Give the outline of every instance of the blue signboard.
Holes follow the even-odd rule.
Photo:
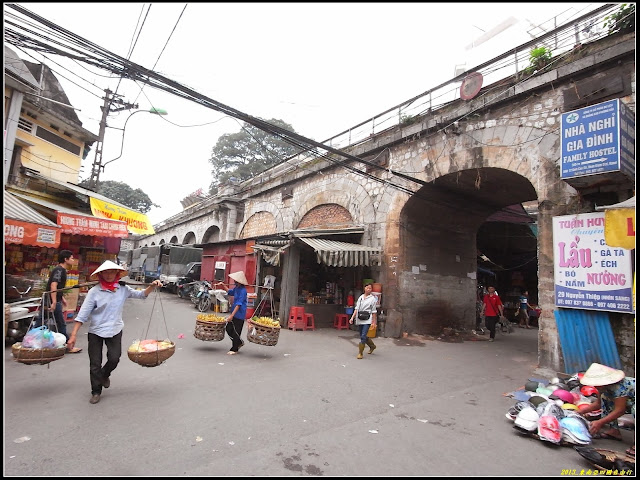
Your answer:
[[[615,99],[562,114],[561,119],[561,178],[564,179],[617,171],[621,171],[620,124],[620,99]]]

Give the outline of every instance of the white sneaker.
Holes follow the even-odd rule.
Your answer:
[[[489,342],[494,342],[494,340],[495,339],[491,338],[490,337]]]

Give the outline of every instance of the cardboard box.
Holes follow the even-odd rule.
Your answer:
[[[67,305],[63,308],[67,312],[75,312],[77,308],[78,304],[79,294],[80,292],[78,288],[75,288],[70,291],[64,294],[64,298],[67,300]]]

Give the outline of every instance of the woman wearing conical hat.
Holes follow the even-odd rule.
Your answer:
[[[584,414],[602,408],[602,415],[600,419],[590,422],[590,433],[596,438],[622,440],[620,432],[617,427],[617,419],[626,413],[631,413],[635,420],[635,378],[626,376],[624,372],[598,363],[592,363],[580,380],[581,384],[595,387],[598,391],[597,400],[580,412]],[[635,445],[626,452],[630,455],[635,456]],[[603,431],[604,426],[609,427]]]
[[[119,285],[119,279],[127,274],[127,270],[121,266],[107,260],[91,274],[90,280],[98,280],[98,284],[90,289],[75,319],[73,330],[66,345],[73,350],[75,344],[77,332],[86,321],[90,320],[88,334],[88,353],[90,362],[91,404],[99,403],[102,387],[109,388],[111,374],[118,364],[121,356],[122,348],[122,332],[124,325],[122,314],[125,302],[129,298],[145,299],[156,287],[163,286],[159,280],[155,280],[143,290],[137,290],[127,285]],[[107,362],[102,366],[102,354],[104,344],[107,349]]]
[[[226,291],[229,296],[233,296],[233,302],[230,315],[226,319],[226,332],[232,340],[232,347],[226,354],[233,355],[237,354],[240,348],[244,345],[244,341],[240,338],[245,320],[247,308],[247,293],[246,286],[248,283],[244,271],[237,271],[228,275],[235,283],[235,288],[229,288],[222,282],[215,284],[220,286]]]

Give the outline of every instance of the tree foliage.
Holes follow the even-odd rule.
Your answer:
[[[251,178],[298,152],[298,148],[276,136],[247,123],[244,123],[241,130],[236,133],[221,135],[212,150],[212,154],[209,160],[212,165],[212,173],[213,179],[209,189],[211,194],[217,193],[218,187],[227,183],[232,178],[243,181]],[[279,119],[271,119],[266,122],[291,131],[295,132],[292,126]]]
[[[608,34],[619,33],[627,33],[635,30],[635,4],[630,4],[622,3],[617,11],[604,17],[604,27],[608,29]]]
[[[97,184],[96,192],[125,206],[141,213],[146,213],[153,207],[159,207],[159,205],[153,203],[148,195],[140,189],[134,189],[124,182],[112,181],[104,181]],[[88,187],[88,181],[82,181],[79,185],[86,188]]]

